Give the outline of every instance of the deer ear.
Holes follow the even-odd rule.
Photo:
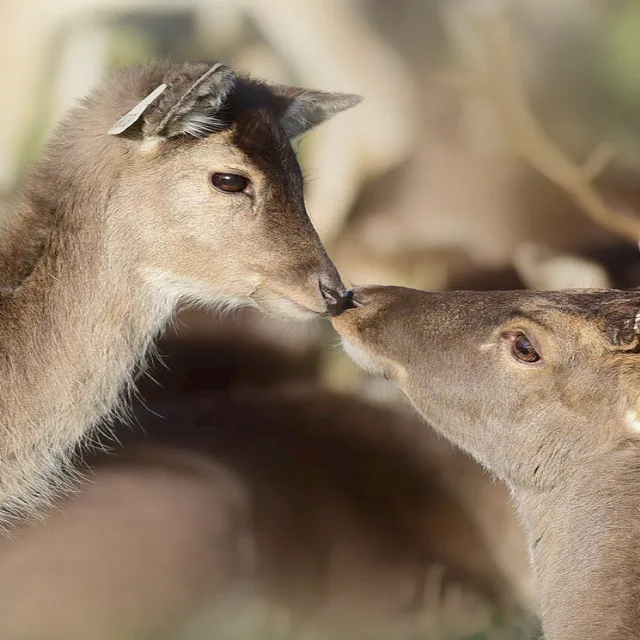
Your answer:
[[[358,104],[362,101],[362,97],[358,95],[333,92],[313,91],[279,85],[273,88],[276,95],[284,100],[284,107],[281,117],[282,126],[290,139],[294,139],[337,114]]]
[[[204,73],[194,82],[184,90],[180,96],[162,117],[153,130],[153,135],[166,138],[170,138],[180,135],[187,135],[197,138],[203,138],[220,129],[223,123],[219,117],[219,113],[235,85],[237,75],[229,68],[222,64],[216,64]]]
[[[154,90],[128,112],[109,130],[109,134],[114,135],[126,134],[146,138],[170,138],[182,135],[187,135],[197,138],[203,138],[220,129],[223,123],[219,117],[219,113],[235,85],[237,75],[223,64],[216,64],[203,73],[193,82],[193,76],[188,80],[182,76],[166,78],[165,82]]]

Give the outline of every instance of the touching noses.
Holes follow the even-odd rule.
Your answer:
[[[355,306],[353,298],[353,291],[347,290],[340,281],[338,291],[330,284],[326,284],[321,280],[319,284],[320,290],[327,306],[327,313],[331,316],[336,316],[342,313],[342,312]]]

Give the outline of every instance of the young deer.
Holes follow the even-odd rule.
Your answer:
[[[5,226],[0,249],[0,271],[3,279],[0,300],[0,375],[4,383],[0,404],[0,523],[51,495],[52,480],[63,476],[68,452],[99,423],[116,412],[119,397],[154,340],[181,302],[218,305],[254,304],[273,314],[303,319],[322,313],[345,290],[306,213],[303,198],[303,179],[290,140],[324,120],[360,101],[356,96],[269,85],[238,76],[223,65],[160,63],[125,71],[90,95],[58,128]]]
[[[355,291],[354,299],[359,306],[335,317],[334,324],[351,356],[367,370],[394,379],[427,421],[509,484],[523,520],[538,585],[543,628],[549,640],[629,640],[640,637],[640,440],[639,293],[614,290],[546,293],[528,292],[460,292],[430,293],[395,287],[366,287]]]

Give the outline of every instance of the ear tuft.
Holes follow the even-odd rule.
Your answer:
[[[220,111],[234,88],[237,78],[235,73],[228,67],[222,64],[216,64],[204,73],[183,92],[181,96],[170,108],[153,131],[152,135],[169,138],[181,135],[187,135],[196,138],[203,138],[220,129],[223,123],[219,116]]]
[[[355,106],[361,102],[363,98],[357,95],[332,92],[311,91],[289,88],[289,95],[293,94],[292,98],[282,116],[281,121],[287,135],[291,139],[298,137],[311,129],[341,112]]]

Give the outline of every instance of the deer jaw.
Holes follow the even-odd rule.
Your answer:
[[[374,372],[394,379],[417,409],[435,428],[507,482],[515,495],[527,532],[540,594],[543,625],[548,639],[609,638],[636,638],[640,632],[637,604],[640,599],[640,561],[637,550],[640,539],[640,498],[636,489],[640,480],[636,413],[640,389],[637,316],[640,299],[639,293],[608,290],[546,293],[530,292],[456,292],[430,293],[397,287],[368,287],[354,291],[355,308],[344,311],[332,320],[356,360]],[[520,336],[525,336],[539,359],[531,358]]]
[[[289,140],[358,101],[356,97],[265,84],[237,77],[227,67],[196,64],[156,64],[125,72],[97,90],[63,122],[49,144],[12,215],[3,225],[0,257],[0,370],[4,391],[0,396],[0,524],[51,496],[55,477],[67,477],[69,455],[85,436],[119,410],[121,392],[128,387],[154,340],[181,302],[214,305],[256,304],[271,313],[294,318],[312,317],[327,310],[345,290],[305,212],[301,173]],[[245,188],[229,192],[212,182],[212,174],[227,174],[247,180]]]

